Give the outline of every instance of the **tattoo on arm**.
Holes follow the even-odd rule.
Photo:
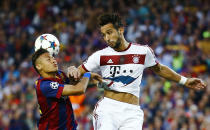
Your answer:
[[[160,72],[161,68],[161,66],[162,65],[158,64],[149,68],[151,69],[151,70],[157,73]]]
[[[179,82],[180,79],[180,75],[178,74],[174,71],[168,67],[164,65],[160,64],[158,64],[149,68],[158,75],[169,80],[176,81],[174,82]]]

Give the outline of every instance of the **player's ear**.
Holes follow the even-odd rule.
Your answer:
[[[42,57],[39,57],[36,61],[36,67],[39,72],[42,68],[41,62],[40,59]]]
[[[121,34],[119,35],[123,35],[124,31],[124,29],[125,28],[121,27],[117,29],[119,30],[117,31]]]
[[[42,68],[41,64],[39,63],[38,64],[37,62],[36,67],[39,72]]]

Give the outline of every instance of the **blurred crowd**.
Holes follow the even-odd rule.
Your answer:
[[[106,43],[103,40],[96,25],[96,21],[97,16],[104,12],[117,12],[124,19],[125,29],[125,36],[128,41],[140,44],[146,44],[153,48],[159,62],[168,66],[177,72],[189,77],[197,77],[201,78],[208,84],[210,84],[210,0],[117,0],[26,0],[1,0],[0,3],[0,130],[29,130],[37,129],[37,121],[40,117],[34,86],[34,82],[38,76],[31,64],[31,55],[34,51],[34,41],[40,34],[47,33],[51,33],[58,37],[62,45],[61,50],[57,59],[61,70],[66,71],[66,67],[73,65],[77,66],[95,51],[106,47]],[[204,91],[196,91],[190,90],[173,82],[155,76],[149,69],[145,70],[141,85],[141,90],[140,99],[141,107],[144,111],[144,130],[174,130],[178,129],[185,130],[206,130],[210,129],[210,89],[209,85]],[[79,126],[79,130],[93,130],[91,115],[95,104],[103,94],[103,90],[99,90],[95,84],[90,84],[85,94],[78,97],[72,96],[71,98]]]

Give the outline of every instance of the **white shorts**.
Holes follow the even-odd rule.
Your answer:
[[[140,106],[130,104],[118,101],[105,97],[104,97],[97,103],[93,112],[93,122],[94,130],[142,130],[143,120],[144,115],[142,109],[141,111]]]

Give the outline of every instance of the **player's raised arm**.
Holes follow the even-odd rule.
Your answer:
[[[84,93],[87,87],[89,80],[91,76],[91,73],[85,73],[83,77],[76,85],[72,85],[68,84],[64,85],[64,88],[62,94],[64,96],[74,95],[78,95]]]
[[[87,71],[82,68],[81,65],[77,68],[75,66],[71,66],[67,68],[67,76],[71,78],[74,78],[75,80],[79,80],[83,74],[87,72]]]
[[[83,68],[81,64],[77,69],[75,66],[71,66],[67,68],[67,76],[70,78],[74,78],[77,82],[81,77],[81,75],[82,77],[84,73],[88,72],[85,68],[84,70],[84,66]],[[98,82],[102,82],[102,77],[100,76],[96,73],[91,73],[91,78],[100,81]]]
[[[168,67],[159,63],[154,66],[150,67],[150,69],[158,75],[169,80],[171,80],[186,86],[186,87],[191,88],[197,90],[203,89],[207,86],[206,85],[201,79],[195,78],[187,78],[183,76],[180,75]]]
[[[70,84],[64,85],[64,88],[62,94],[63,96],[76,95],[82,94],[86,92],[85,91],[88,85],[88,83],[91,77],[92,78],[96,80],[101,81],[101,76],[97,74],[88,72],[86,73],[84,73],[83,78],[75,85],[68,85]]]

